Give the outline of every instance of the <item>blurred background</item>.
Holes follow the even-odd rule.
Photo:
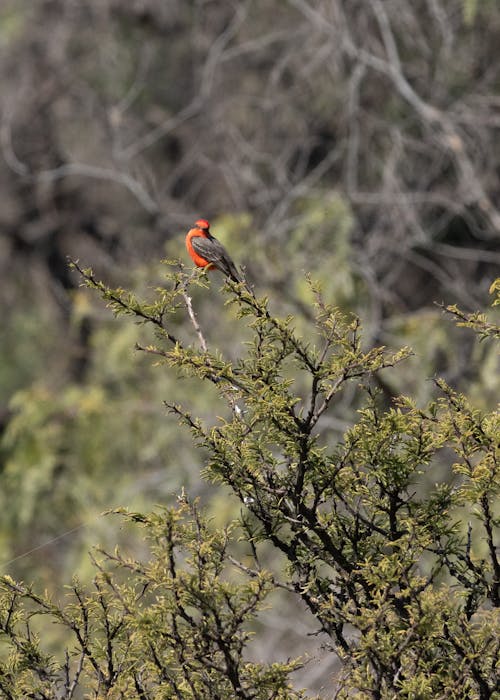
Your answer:
[[[268,294],[275,313],[293,315],[302,334],[311,333],[307,273],[321,283],[326,300],[362,316],[366,345],[413,346],[415,358],[378,379],[383,395],[411,394],[422,404],[434,394],[431,378],[437,374],[470,395],[482,410],[494,406],[500,386],[495,348],[454,327],[434,303],[456,303],[469,312],[489,306],[488,290],[500,264],[500,15],[496,0],[34,0],[1,0],[0,15],[0,553],[2,571],[58,593],[75,572],[85,580],[93,574],[87,553],[93,544],[134,546],[117,519],[99,515],[116,505],[146,510],[171,501],[183,486],[202,501],[222,524],[239,513],[239,505],[199,479],[204,457],[161,402],[181,400],[209,422],[217,416],[214,388],[201,388],[133,352],[135,341],[149,339],[148,330],[125,319],[115,320],[96,298],[85,293],[66,263],[68,255],[91,267],[106,283],[133,289],[148,299],[163,282],[162,258],[187,260],[183,236],[197,218],[205,217],[260,294]],[[194,295],[194,304],[210,347],[237,358],[246,335],[217,290],[223,280],[215,275],[209,290]],[[286,657],[302,646],[308,627],[282,599],[262,621],[265,644],[256,653],[281,650]],[[326,440],[337,440],[352,420],[356,406],[354,394],[342,396],[322,425]],[[332,669],[320,665],[315,654],[297,684],[319,688]],[[177,332],[197,340],[184,313],[171,318]]]

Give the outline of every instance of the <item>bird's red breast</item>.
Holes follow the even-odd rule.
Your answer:
[[[208,232],[210,226],[208,221],[204,219],[200,219],[195,222],[195,227],[189,230],[186,239],[186,247],[189,254],[196,266],[203,268],[206,267],[210,270],[216,267],[204,258],[196,253],[190,240],[195,237],[209,238]]]

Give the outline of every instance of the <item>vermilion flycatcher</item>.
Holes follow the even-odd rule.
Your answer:
[[[209,231],[210,225],[208,221],[204,219],[200,219],[195,222],[195,227],[189,230],[186,237],[186,247],[188,252],[196,266],[208,269],[217,269],[235,282],[241,283],[243,280],[235,265],[227,252],[223,246]]]

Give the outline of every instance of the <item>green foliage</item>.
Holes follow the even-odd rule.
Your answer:
[[[205,478],[229,488],[242,504],[241,517],[226,528],[215,528],[184,495],[176,507],[151,514],[127,513],[125,518],[142,524],[151,550],[141,558],[101,552],[91,593],[74,583],[70,603],[59,605],[4,576],[1,624],[4,654],[1,678],[6,697],[72,697],[77,686],[96,697],[157,698],[290,698],[302,696],[291,688],[289,676],[301,661],[258,663],[249,660],[248,648],[256,616],[270,591],[284,589],[301,599],[343,666],[335,687],[338,698],[494,698],[497,677],[500,567],[496,546],[498,519],[500,420],[497,412],[482,411],[440,379],[435,382],[439,397],[423,407],[406,396],[384,406],[374,380],[408,358],[411,351],[363,346],[359,321],[326,303],[319,288],[311,283],[314,323],[306,342],[295,330],[292,317],[275,317],[266,298],[259,299],[245,285],[226,282],[225,291],[240,323],[246,323],[252,336],[243,353],[234,358],[209,349],[193,307],[189,288],[207,290],[205,274],[171,270],[153,301],[144,302],[125,290],[108,288],[89,270],[74,264],[86,285],[99,293],[116,314],[127,314],[154,329],[156,344],[137,344],[138,349],[185,377],[209,384],[217,391],[221,418],[204,420],[186,406],[170,401],[166,406],[189,430],[206,457]],[[50,658],[30,628],[32,618],[46,614],[73,633],[77,649],[63,659]],[[331,409],[347,390],[358,392],[359,415],[340,440],[332,444],[323,427]],[[490,342],[498,336],[491,321],[450,308],[452,315]],[[176,331],[174,319],[182,305],[188,313],[196,340],[185,339]],[[453,480],[428,479],[444,465],[452,466]],[[270,546],[279,556],[262,566],[262,556]],[[463,512],[471,519],[463,528]]]
[[[285,247],[284,261],[288,267],[290,258],[298,270],[302,271],[311,269],[310,261],[319,256],[315,269],[315,276],[321,284],[322,292],[326,299],[335,298],[341,308],[348,301],[352,301],[355,293],[355,279],[350,259],[351,249],[350,237],[353,227],[353,216],[345,198],[338,193],[330,194],[319,192],[298,202],[296,224],[290,238],[284,243],[279,243]],[[310,293],[304,282],[304,274],[295,277],[295,284],[300,297],[310,300]],[[328,255],[317,255],[322,251],[329,251]]]
[[[463,0],[463,10],[464,20],[466,24],[471,25],[473,24],[477,13],[478,7],[478,0]]]
[[[187,381],[177,388],[175,378],[166,375],[130,350],[144,334],[144,329],[136,324],[120,324],[111,319],[93,330],[85,374],[79,382],[68,378],[61,363],[36,382],[25,376],[26,386],[15,393],[8,403],[9,418],[0,437],[2,488],[0,492],[0,560],[11,575],[31,580],[35,569],[38,583],[47,587],[56,596],[61,580],[67,580],[76,570],[85,581],[92,573],[86,554],[94,542],[113,543],[123,538],[115,524],[99,515],[126,502],[133,509],[149,508],[151,503],[162,502],[183,486],[190,487],[199,470],[193,462],[190,435],[180,435],[175,425],[165,425],[165,411],[161,401],[165,396],[176,397],[192,389]],[[74,337],[82,320],[96,323],[85,292],[81,290],[74,297]],[[62,340],[53,324],[47,333],[71,349],[71,334]],[[165,469],[165,458],[175,447],[176,469]],[[22,354],[29,352],[38,359],[33,341],[25,347],[18,335]],[[202,413],[211,399],[204,395],[195,404]],[[141,375],[139,386],[137,380],[139,367]]]
[[[3,578],[0,617],[0,634],[13,643],[0,662],[0,688],[7,698],[38,697],[42,698],[73,697],[76,687],[82,687],[91,697],[130,698],[296,698],[301,696],[289,689],[288,674],[298,666],[297,662],[266,664],[243,662],[242,655],[249,638],[248,623],[262,606],[272,584],[269,574],[263,572],[242,582],[236,582],[227,577],[227,548],[230,532],[211,530],[196,506],[181,498],[177,507],[149,515],[125,513],[126,520],[140,522],[145,531],[152,558],[148,563],[124,557],[119,553],[103,554],[104,560],[94,562],[97,572],[91,590],[84,590],[76,580],[72,583],[64,607],[56,606],[50,598],[7,577]],[[58,662],[43,652],[40,640],[31,630],[39,615],[47,616],[71,633],[73,643],[64,660]]]
[[[492,12],[491,11],[496,9],[495,0],[462,0],[463,16],[465,25],[470,27],[474,25],[480,11],[483,10]]]
[[[457,325],[473,329],[479,335],[480,339],[491,338],[500,338],[500,326],[488,320],[487,316],[483,313],[466,313],[459,309],[456,305],[453,305],[445,308],[457,320]],[[491,306],[495,307],[500,305],[500,279],[496,279],[490,286],[490,294],[495,295]]]
[[[0,11],[0,42],[3,43],[13,42],[21,36],[24,27],[24,23],[29,12],[29,8],[20,6],[10,2],[7,2]]]

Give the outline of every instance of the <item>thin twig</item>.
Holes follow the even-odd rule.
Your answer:
[[[184,288],[181,293],[186,305],[191,322],[199,339],[202,349],[206,354],[208,351],[208,349],[206,341],[198,321],[192,305],[192,298]]]
[[[245,573],[251,577],[255,578],[262,574],[262,572],[251,568],[246,566],[241,562],[232,556],[228,554],[228,559],[232,564]],[[278,588],[281,588],[290,592],[296,593],[296,589],[291,585],[283,583],[279,581],[272,575],[270,576],[272,584]]]

